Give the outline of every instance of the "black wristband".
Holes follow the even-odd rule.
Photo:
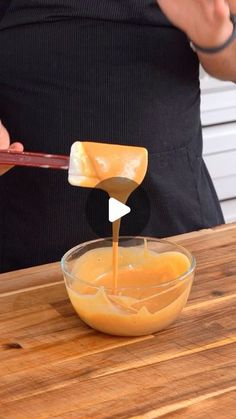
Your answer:
[[[229,38],[221,45],[217,47],[209,48],[211,47],[202,47],[190,41],[190,44],[192,48],[195,52],[200,52],[208,54],[214,54],[220,52],[230,45],[236,38],[236,15],[230,15],[230,20],[232,21],[233,25],[233,31]]]

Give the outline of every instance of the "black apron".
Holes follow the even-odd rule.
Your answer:
[[[1,5],[0,39],[0,117],[10,132],[12,139],[21,140],[28,151],[41,151],[50,153],[69,154],[71,145],[77,139],[143,146],[149,150],[149,168],[144,184],[151,202],[151,215],[148,223],[142,234],[159,237],[163,237],[214,226],[224,222],[216,194],[202,158],[202,139],[200,115],[199,63],[185,35],[171,25],[161,12],[155,1],[129,0],[89,0],[12,0]],[[67,183],[67,172],[16,167],[0,178],[0,272],[59,260],[64,252],[76,244],[96,237],[86,218],[85,209],[89,190],[72,187]],[[98,200],[94,204],[94,216],[102,211]],[[140,220],[135,218],[132,227],[136,225],[138,234]],[[105,225],[104,236],[108,233]],[[129,234],[129,225],[125,233]]]

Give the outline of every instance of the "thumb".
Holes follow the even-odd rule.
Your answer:
[[[6,129],[0,119],[0,149],[8,149],[10,144],[10,139],[8,131]]]

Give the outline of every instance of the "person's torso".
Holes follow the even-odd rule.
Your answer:
[[[201,157],[202,147],[200,115],[199,63],[196,55],[191,49],[186,35],[170,24],[154,1],[120,0],[12,0],[5,3],[0,21],[0,116],[13,138],[24,142],[25,150],[68,154],[72,143],[77,139],[143,146],[149,150],[149,170],[145,180],[151,203],[152,214],[146,235],[165,236],[200,228],[213,223],[211,213],[215,201],[205,177],[201,178]],[[14,267],[22,267],[57,259],[67,248],[92,237],[85,215],[87,189],[69,187],[64,172],[38,169],[15,168],[0,179],[1,196],[5,195],[5,208],[0,207],[0,230],[5,231],[0,240],[0,266],[2,261],[3,271],[11,268],[13,254],[15,259]],[[204,202],[205,220],[201,215],[199,196]],[[93,212],[100,214],[101,208],[96,204]],[[80,213],[80,222],[73,224],[70,220],[76,220]]]
[[[185,34],[170,24],[154,0],[79,0],[10,0],[0,24],[0,37],[1,59],[0,80],[3,95],[6,85],[8,98],[10,84],[14,91],[24,94],[24,102],[30,106],[31,102],[38,108],[61,107],[61,113],[68,114],[67,118],[79,121],[79,138],[107,139],[112,142],[128,143],[146,146],[151,153],[167,151],[189,145],[199,134],[200,112],[200,94],[198,76],[198,59],[191,49]],[[56,148],[54,143],[54,152],[69,152],[65,143],[62,150]],[[35,138],[34,148],[40,147]]]
[[[101,19],[113,21],[128,22],[136,24],[144,24],[169,26],[170,24],[161,12],[155,0],[70,0],[5,0],[0,7],[0,16],[7,11],[8,15],[6,25],[23,24],[42,21],[47,21],[76,18]]]

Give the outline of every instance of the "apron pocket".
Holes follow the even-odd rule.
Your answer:
[[[152,154],[149,155],[149,165],[148,172],[143,185],[147,192],[151,202],[151,215],[149,223],[145,230],[145,234],[149,234],[153,236],[164,237],[183,233],[204,228],[204,224],[202,215],[198,189],[193,169],[191,165],[188,150],[186,147],[165,152]]]

